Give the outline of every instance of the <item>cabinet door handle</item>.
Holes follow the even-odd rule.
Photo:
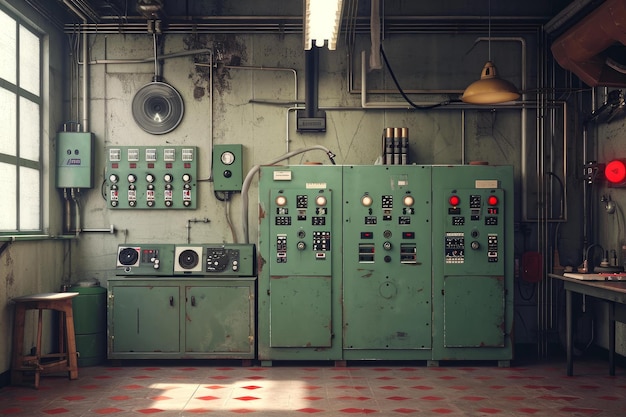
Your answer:
[[[169,302],[170,306],[172,306],[173,308],[174,304],[174,297],[172,296],[169,297]]]
[[[196,301],[195,296],[192,296],[191,299],[191,306],[195,307],[196,305]]]

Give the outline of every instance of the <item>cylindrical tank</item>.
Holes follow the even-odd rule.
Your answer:
[[[76,349],[79,353],[78,362],[78,366],[92,366],[100,364],[106,356],[106,289],[100,286],[98,280],[92,280],[88,281],[83,281],[73,284],[68,291],[77,292],[80,294],[73,298],[73,309],[76,343]]]

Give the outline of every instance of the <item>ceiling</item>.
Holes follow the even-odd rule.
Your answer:
[[[248,28],[285,33],[302,31],[303,0],[150,0],[25,0],[56,24],[68,31],[71,26],[81,25],[85,28],[99,28],[100,32],[114,26],[120,31],[145,31],[146,20],[161,20],[165,30],[178,31],[191,29],[227,33],[246,33]],[[530,0],[523,2],[501,2],[481,0],[481,8],[476,1],[470,3],[465,0],[448,0],[444,2],[418,2],[414,0],[380,0],[386,30],[390,32],[414,32],[438,30],[484,33],[486,20],[491,17],[492,31],[517,34],[527,29],[535,31],[537,27],[547,22],[570,5],[578,5],[579,12],[604,0]],[[372,0],[344,0],[344,25],[351,25],[366,32],[369,28],[369,18]],[[577,13],[569,13],[568,20],[575,18]]]

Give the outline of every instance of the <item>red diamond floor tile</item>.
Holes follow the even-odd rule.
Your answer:
[[[100,366],[80,368],[79,380],[71,381],[62,376],[42,376],[40,390],[11,386],[0,388],[0,416],[132,416],[151,415],[160,417],[205,415],[220,417],[247,415],[258,417],[289,417],[294,416],[345,417],[368,414],[383,416],[528,416],[549,417],[572,416],[613,417],[626,415],[626,370],[618,367],[616,377],[608,376],[608,364],[600,359],[577,359],[574,377],[565,376],[565,361],[526,363],[508,368],[499,368],[490,363],[474,366],[368,366],[357,363],[348,367],[318,366],[289,366],[285,364],[272,367],[218,366],[178,366],[174,360],[163,366]]]

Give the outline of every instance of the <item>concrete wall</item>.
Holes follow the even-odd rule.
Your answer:
[[[421,164],[452,164],[476,160],[520,166],[520,110],[467,109],[399,110],[384,109],[387,103],[402,101],[398,94],[370,95],[368,101],[382,103],[378,109],[361,108],[361,94],[348,92],[348,55],[340,50],[320,52],[319,106],[327,109],[327,131],[323,133],[297,133],[295,126],[294,100],[302,104],[304,100],[304,54],[301,35],[166,35],[164,39],[164,54],[184,51],[190,47],[214,49],[217,67],[213,83],[213,98],[209,93],[210,81],[206,67],[195,67],[194,62],[208,62],[208,56],[193,56],[164,60],[162,78],[182,95],[185,106],[183,121],[174,131],[163,135],[149,135],[133,121],[131,106],[134,93],[152,79],[154,64],[95,64],[90,67],[90,130],[96,135],[96,187],[84,195],[82,228],[104,228],[114,224],[118,234],[82,234],[74,258],[72,275],[75,279],[96,278],[103,282],[113,273],[117,245],[121,243],[164,242],[185,243],[187,219],[208,217],[210,224],[192,224],[191,243],[234,241],[225,216],[226,205],[214,197],[212,183],[205,180],[211,177],[211,144],[240,143],[244,146],[244,173],[257,164],[264,164],[288,151],[319,144],[335,152],[337,164],[373,164],[380,155],[382,129],[387,126],[409,126],[411,162]],[[101,194],[100,185],[104,179],[105,148],[109,146],[141,145],[193,145],[199,148],[198,208],[194,211],[110,210]],[[148,35],[95,35],[90,38],[92,60],[148,58],[152,56],[152,37]],[[398,78],[410,88],[422,78],[432,77],[433,71],[410,71],[412,67],[439,66],[435,57],[421,55],[419,63],[415,50],[407,51],[390,43],[388,57],[397,63]],[[439,74],[441,86],[446,83],[460,90],[477,76],[485,62],[481,54],[467,69]],[[249,193],[250,226],[249,239],[254,243],[257,234],[256,203],[256,179]],[[242,200],[236,194],[230,207],[238,240],[245,240],[241,226]],[[473,35],[465,37],[441,37],[451,47],[457,43],[457,60],[461,60],[465,49],[471,47],[474,39]],[[384,70],[368,73],[367,80],[375,88],[395,89]],[[313,151],[290,158],[289,163],[330,162],[322,151]],[[519,47],[511,49],[509,58],[501,61],[519,76]],[[284,68],[296,70],[298,90],[295,100],[294,76],[290,71],[254,70],[248,67]],[[353,57],[356,89],[360,89],[360,55]],[[411,36],[395,40],[399,46],[411,43]],[[213,107],[213,127],[210,122],[211,98]],[[229,68],[232,62],[237,62],[238,68]],[[368,45],[360,39],[361,50]]]

